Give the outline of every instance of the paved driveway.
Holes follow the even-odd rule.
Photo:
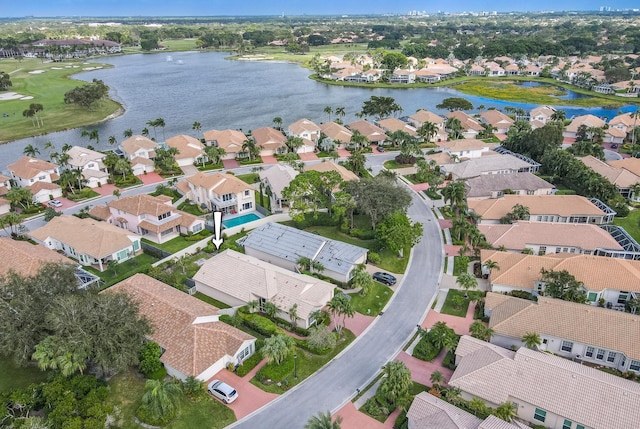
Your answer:
[[[366,332],[361,336],[346,350],[313,376],[269,404],[258,412],[239,421],[230,427],[247,428],[303,428],[308,419],[320,411],[336,411],[344,406],[355,395],[356,389],[363,389],[375,376],[381,367],[398,353],[415,330],[416,325],[423,320],[437,291],[439,281],[442,273],[444,252],[439,227],[431,211],[420,197],[413,194],[413,203],[408,212],[412,219],[422,223],[424,234],[419,244],[414,247],[412,254],[412,261],[402,283],[392,298],[383,316],[379,316]]]

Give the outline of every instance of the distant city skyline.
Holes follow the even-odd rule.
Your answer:
[[[298,0],[283,0],[275,1],[253,0],[228,1],[210,0],[182,0],[178,1],[160,0],[38,0],[27,2],[17,2],[13,0],[0,0],[0,18],[8,18],[29,16],[42,17],[69,16],[99,17],[107,16],[219,16],[304,15],[383,14],[403,14],[413,11],[435,13],[439,11],[452,13],[490,11],[507,12],[560,11],[597,11],[602,7],[615,9],[630,9],[640,7],[637,0],[617,0],[606,2],[599,0],[565,0],[561,1],[541,0],[536,2],[516,3],[511,0],[495,0],[490,2],[469,0],[460,0],[453,2],[430,2],[411,0],[371,0],[367,2],[348,0],[328,0],[313,2]]]

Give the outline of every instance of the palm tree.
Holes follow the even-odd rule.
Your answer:
[[[52,152],[55,148],[52,142],[51,141],[47,141],[44,145],[44,149],[49,151],[49,157],[51,160],[51,154]]]
[[[456,280],[456,283],[465,290],[466,294],[470,289],[475,289],[477,286],[477,281],[475,277],[471,274],[467,272],[464,272],[458,276]]]
[[[346,163],[346,167],[357,175],[361,177],[365,172],[366,157],[360,148],[352,151]]]
[[[202,126],[201,128],[201,123],[197,121],[195,121],[192,125],[192,129],[199,133],[200,133]]]
[[[162,128],[163,136],[163,141],[166,140],[165,135],[165,121],[164,119],[160,117],[155,120],[156,126],[158,126]]]
[[[334,112],[334,113],[342,119],[346,114],[345,109],[345,107],[337,107]]]
[[[206,154],[210,161],[214,164],[218,164],[220,161],[222,156],[223,156],[227,153],[224,149],[217,146],[208,146],[204,148],[205,155]]]
[[[485,341],[490,341],[490,339],[494,333],[493,329],[486,326],[483,322],[477,320],[471,324],[469,328],[470,333],[472,337]]]
[[[114,167],[114,171],[117,172],[122,173],[123,179],[124,180],[126,179],[126,175],[131,171],[131,166],[129,160],[125,158],[121,158],[115,163]]]
[[[441,192],[445,203],[449,203],[452,210],[455,208],[456,213],[459,215],[460,209],[466,206],[466,189],[464,183],[459,181],[451,181],[443,188]]]
[[[566,118],[566,112],[563,110],[559,110],[561,109],[557,110],[552,114],[550,118],[552,121],[563,122]]]
[[[312,416],[304,427],[304,429],[341,429],[342,417],[338,415],[334,421],[332,421],[331,412],[324,413],[320,412],[317,416]]]
[[[371,288],[373,284],[373,279],[371,275],[367,272],[365,264],[359,264],[353,272],[353,276],[350,281],[352,286],[355,288],[360,288],[360,296],[366,296],[368,292]]]
[[[145,127],[141,130],[141,134],[142,136],[147,137],[149,136],[149,129]],[[155,141],[155,138],[154,139]]]
[[[24,148],[23,153],[25,155],[34,158],[36,157],[36,155],[40,154],[40,150],[36,147],[31,144],[29,144]]]
[[[46,370],[51,369],[60,371],[63,376],[68,377],[78,372],[82,373],[86,369],[88,357],[84,350],[85,347],[79,347],[76,343],[73,348],[73,352],[68,351],[60,342],[60,338],[50,336],[39,342],[31,358],[38,362],[39,369]]]
[[[276,129],[281,130],[282,120],[282,118],[280,117],[274,117],[272,121]]]
[[[355,148],[358,149],[362,147],[366,146],[369,141],[368,138],[359,131],[355,130],[352,134],[350,138],[350,143],[354,144]]]
[[[110,137],[109,135],[108,141],[111,146],[114,146],[117,142],[116,136],[112,135]]]
[[[128,129],[126,129],[123,133],[124,138],[128,138],[132,136],[133,134],[132,129],[130,128]]]
[[[259,149],[255,142],[252,138],[247,138],[243,143],[242,147],[242,151],[248,153],[250,162],[253,158],[253,157],[258,155],[260,150]]]
[[[64,167],[68,166],[68,164],[70,160],[71,157],[70,156],[67,152],[64,152],[57,157],[58,159],[59,164]]]
[[[35,128],[36,125],[33,118],[35,117],[35,112],[31,109],[27,109],[22,112],[23,116],[26,117],[30,118],[32,121],[32,126],[34,126]]]
[[[340,337],[342,330],[347,317],[353,317],[356,311],[354,310],[350,300],[343,294],[335,295],[327,305],[328,310],[334,317],[334,323],[336,331]],[[339,318],[341,315],[343,318],[342,323],[340,323]]]
[[[426,142],[430,142],[434,136],[438,134],[438,128],[436,124],[427,121],[420,126],[417,131],[422,140]]]
[[[445,129],[449,131],[449,137],[453,140],[461,139],[463,136],[463,132],[462,134],[463,128],[461,122],[458,118],[452,117],[446,121]]]
[[[515,404],[511,402],[504,402],[499,405],[494,411],[495,416],[502,420],[507,422],[511,422],[517,415],[517,409]]]
[[[158,125],[156,121],[157,120],[148,120],[145,124],[153,128],[154,134],[154,140],[157,140],[156,128]],[[144,128],[143,131],[144,133]],[[148,134],[148,131],[147,132]]]
[[[281,334],[277,334],[265,339],[263,347],[261,349],[263,356],[267,358],[268,363],[273,363],[277,365],[283,362],[286,357],[290,354],[294,345],[293,338],[287,335]]]
[[[532,332],[528,332],[522,337],[522,341],[527,348],[532,349],[537,349],[542,343],[542,341],[539,334]]]
[[[291,325],[292,329],[295,329],[297,325],[298,314],[297,311],[297,303],[294,303],[290,308],[288,311],[289,319],[290,317]]]
[[[333,112],[333,108],[332,110],[331,106],[326,106],[323,111],[328,114],[328,122],[331,122],[331,115]]]
[[[412,384],[411,374],[410,371],[404,363],[400,361],[387,362],[382,368],[383,372],[383,378],[377,392],[393,407],[398,406],[406,400],[409,394],[409,389]]]
[[[442,373],[438,370],[436,370],[431,374],[430,378],[431,384],[432,382],[433,387],[439,387],[446,382],[446,380]]]
[[[290,152],[295,154],[299,148],[303,146],[304,142],[302,138],[294,136],[288,136],[286,141],[285,143]]]
[[[500,268],[498,262],[488,259],[483,264],[484,267],[489,271],[489,275],[491,275],[491,273],[494,269],[499,270]]]
[[[170,419],[177,414],[180,407],[180,403],[183,394],[179,384],[173,378],[165,381],[155,380],[147,380],[145,384],[145,391],[142,397],[142,404],[148,412],[150,417],[155,421],[165,421]]]

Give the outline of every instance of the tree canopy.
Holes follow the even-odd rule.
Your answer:
[[[330,215],[333,203],[332,194],[337,189],[342,182],[341,176],[335,171],[321,172],[310,170],[297,175],[283,191],[283,197],[289,200],[290,209],[290,213],[294,220],[298,220],[302,218],[306,212],[312,212],[316,218],[320,209],[328,208]]]
[[[382,245],[399,254],[399,256],[403,256],[403,249],[412,247],[418,243],[423,233],[422,224],[417,222],[412,224],[405,212],[401,211],[397,211],[391,215],[384,218],[375,228],[375,237]]]
[[[450,97],[442,100],[440,104],[436,105],[436,108],[441,109],[445,109],[450,111],[465,110],[469,110],[473,109],[473,104],[464,98],[458,97]]]
[[[372,96],[369,100],[364,101],[361,113],[365,116],[370,116],[379,119],[390,116],[397,113],[402,112],[402,108],[396,102],[394,98],[382,96]]]
[[[109,88],[103,81],[94,78],[92,82],[75,88],[65,93],[64,98],[65,104],[76,104],[89,110],[98,102],[108,95]]]
[[[576,279],[572,274],[565,270],[558,271],[550,270],[545,270],[544,267],[541,271],[541,281],[545,283],[544,290],[544,294],[551,297],[568,301],[582,303],[586,303],[587,299],[586,293],[584,289],[584,284]]]

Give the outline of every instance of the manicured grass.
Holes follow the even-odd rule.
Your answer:
[[[391,297],[393,293],[392,289],[387,286],[377,282],[376,281],[367,295],[363,296],[358,293],[350,294],[351,298],[351,303],[355,311],[364,315],[375,316],[382,310]]]
[[[410,165],[401,164],[394,160],[387,160],[389,161],[385,161],[383,165],[384,165],[385,168],[390,170],[408,167],[412,166]]]
[[[241,180],[248,184],[258,183],[260,180],[259,174],[257,173],[247,173],[249,174],[245,174],[237,175],[236,177]]]
[[[162,195],[167,196],[172,198],[172,203],[174,203],[179,199],[181,198],[181,194],[177,191],[173,189],[169,188],[160,189],[163,191],[161,192],[155,191],[148,195],[154,196],[158,196]]]
[[[190,38],[186,39],[180,39],[162,40],[159,44],[171,51],[187,51],[194,50],[198,49],[197,43],[197,38]]]
[[[208,396],[197,403],[184,399],[179,415],[166,427],[173,429],[182,429],[203,427],[216,429],[226,427],[236,420],[233,411],[215,399]],[[117,375],[109,380],[110,392],[107,400],[121,409],[125,429],[138,429],[141,427],[135,423],[134,416],[144,392],[145,379],[133,370],[128,370]]]
[[[441,310],[441,313],[461,317],[465,317],[471,299],[478,298],[482,296],[482,291],[469,291],[468,293],[469,299],[464,299],[465,294],[465,290],[450,289]],[[459,296],[463,298],[463,303],[460,308],[456,308],[453,304],[453,299],[455,296]]]
[[[15,364],[10,358],[2,357],[0,360],[0,393],[10,390],[24,388],[33,383],[38,383],[46,380],[49,373],[41,370],[36,365],[31,365],[23,367]]]
[[[224,303],[206,295],[200,292],[196,292],[193,296],[198,299],[214,306],[219,309],[230,308],[232,308],[230,306]]]
[[[456,276],[460,275],[462,273],[467,271],[469,259],[466,257],[454,256],[454,266],[453,275]]]
[[[210,163],[205,163],[204,167],[200,162],[197,166],[198,171],[208,171],[222,169],[224,168],[224,165],[220,162],[216,164]]]
[[[86,83],[70,78],[72,74],[81,73],[86,68],[101,66],[106,68],[112,65],[93,63],[84,65],[82,61],[67,61],[55,63],[44,63],[39,59],[24,59],[20,61],[12,59],[3,59],[0,63],[0,71],[9,73],[12,84],[10,91],[34,98],[27,100],[10,100],[2,101],[2,112],[8,113],[9,117],[0,117],[0,142],[4,142],[36,135],[40,135],[62,130],[89,125],[100,121],[122,108],[114,101],[107,99],[95,104],[91,111],[79,106],[64,104],[64,94],[69,91]],[[44,109],[39,115],[45,125],[39,128],[33,127],[31,119],[23,116],[22,112],[27,109],[31,103],[43,104]],[[45,70],[41,73],[28,73],[36,70]]]
[[[296,363],[296,372],[298,377],[296,380],[293,376],[293,371],[283,378],[288,381],[279,386],[275,383],[282,380],[274,380],[274,384],[264,385],[254,377],[251,381],[251,383],[265,391],[272,393],[281,394],[290,388],[296,385],[316,372],[332,359],[345,348],[355,339],[355,335],[347,329],[342,329],[342,336],[339,340],[335,348],[330,352],[324,355],[316,355],[302,349],[296,347],[295,352],[297,356]]]
[[[157,261],[159,259],[145,253],[142,253],[135,257],[120,263],[114,268],[113,266],[106,269],[105,271],[101,272],[94,268],[85,266],[84,268],[88,271],[100,277],[105,282],[104,286],[107,287],[133,275],[148,266]]]
[[[245,165],[262,164],[263,162],[261,157],[257,157],[250,160],[248,159],[239,159],[238,161],[240,165]]]
[[[187,200],[182,203],[178,206],[178,209],[191,214],[195,216],[201,216],[205,214],[206,214],[206,212],[200,209],[200,207],[196,204],[192,203]]]
[[[190,241],[186,240],[184,236],[179,236],[164,243],[158,244],[147,239],[143,238],[144,241],[169,253],[175,253],[179,251],[196,243],[198,241]],[[202,234],[202,238],[211,235],[211,232],[207,230],[203,230],[197,234]]]
[[[622,227],[638,242],[640,242],[640,209],[632,209],[626,217],[623,218],[615,217],[613,221],[614,225]]]

